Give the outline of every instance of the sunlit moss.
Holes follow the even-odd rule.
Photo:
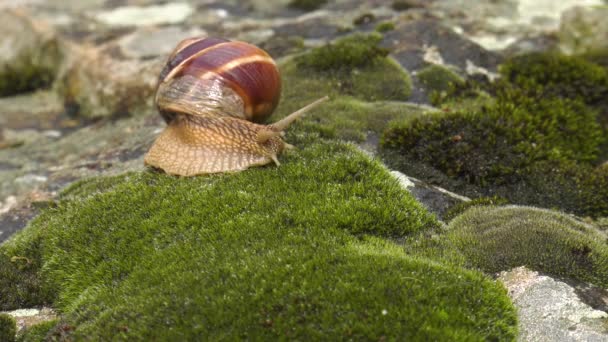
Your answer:
[[[608,246],[605,235],[590,226],[558,212],[528,207],[507,206],[507,207],[484,206],[474,207],[452,220],[448,229],[449,238],[459,250],[463,252],[472,266],[478,267],[487,272],[493,273],[524,265],[540,272],[556,276],[571,278],[594,283],[605,288],[608,283]]]

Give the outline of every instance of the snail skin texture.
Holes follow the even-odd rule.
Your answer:
[[[328,99],[324,97],[293,113],[278,122],[268,125],[257,124],[272,113],[278,104],[281,88],[281,80],[276,64],[266,52],[247,43],[215,38],[191,38],[180,42],[169,58],[160,75],[155,99],[157,107],[167,126],[154,143],[144,158],[145,164],[161,169],[170,174],[189,176],[211,173],[241,171],[253,166],[264,165],[273,162],[279,166],[278,156],[284,149],[293,147],[282,140],[284,130],[295,120],[320,103]]]

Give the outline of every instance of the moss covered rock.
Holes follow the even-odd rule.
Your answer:
[[[51,29],[38,23],[34,23],[19,11],[3,10],[0,14],[0,21],[4,24],[0,30],[0,96],[8,96],[50,86],[55,78],[62,60],[61,46],[57,38]]]
[[[445,221],[449,221],[461,214],[471,207],[480,206],[494,206],[505,205],[510,203],[507,199],[497,196],[492,196],[490,197],[481,197],[473,199],[469,201],[460,202],[450,207],[444,216]]]
[[[483,186],[517,181],[538,162],[547,161],[559,164],[570,161],[589,162],[596,158],[601,144],[604,138],[599,125],[596,121],[596,113],[579,102],[560,99],[537,99],[518,96],[513,99],[502,99],[492,106],[483,107],[479,111],[467,112],[442,113],[418,117],[414,119],[395,123],[385,131],[382,141],[382,147],[399,151],[404,157],[430,164],[450,177],[463,178],[472,183]]]
[[[608,94],[608,72],[603,68],[580,57],[567,56],[555,53],[548,53],[533,53],[514,57],[504,63],[500,68],[501,75],[507,80],[521,88],[530,91],[541,91],[546,96],[554,96],[573,99],[579,99],[588,104],[595,104],[604,99]]]
[[[324,138],[336,138],[363,143],[370,133],[378,135],[383,131],[389,121],[419,115],[426,110],[408,104],[388,101],[404,101],[409,97],[411,90],[411,82],[408,73],[393,60],[382,55],[378,55],[369,60],[362,59],[363,64],[354,68],[326,68],[316,69],[314,62],[319,54],[336,53],[335,58],[340,58],[339,50],[357,44],[363,45],[363,49],[374,49],[378,42],[375,38],[359,41],[353,37],[349,37],[327,46],[320,47],[295,58],[287,58],[279,63],[284,86],[280,103],[272,120],[276,120],[325,95],[330,96],[330,102],[324,105],[322,110],[316,110],[307,115],[307,119],[300,122],[298,126],[305,129],[308,133],[317,134]]]
[[[21,331],[17,337],[17,342],[36,342],[43,341],[52,340],[52,338],[59,338],[62,336],[56,328],[58,325],[58,320],[52,320],[36,324]],[[55,331],[58,334],[54,334]]]
[[[354,34],[354,35],[339,39],[337,41],[315,49],[303,56],[298,57],[296,60],[299,67],[311,69],[320,72],[325,72],[347,70],[354,68],[368,66],[388,55],[388,50],[382,48],[378,46],[382,39],[381,34],[371,34],[367,35],[361,34]]]
[[[327,3],[327,0],[291,0],[288,5],[288,7],[302,10],[306,11],[310,11],[318,9],[326,3]]]
[[[453,71],[443,66],[435,64],[433,64],[420,70],[416,73],[416,77],[422,86],[426,88],[428,92],[432,94],[433,92],[440,93],[446,93],[451,89],[464,83],[464,79]],[[437,94],[432,96],[438,96]]]
[[[295,87],[300,90],[298,83],[309,82],[317,88],[304,93],[331,94],[337,94],[348,95],[369,101],[392,100],[407,100],[411,93],[411,81],[408,73],[397,62],[387,57],[388,51],[377,46],[382,39],[381,35],[374,33],[369,35],[357,34],[339,39],[335,42],[316,48],[285,63],[281,69],[283,78],[286,85],[284,98],[289,98],[293,93],[288,86]]]
[[[471,265],[490,273],[494,273],[523,265],[540,272],[555,276],[575,279],[590,282],[603,287],[608,286],[608,236],[590,225],[585,224],[559,212],[528,207],[510,206],[504,207],[484,206],[471,208],[450,222],[449,229],[449,238],[456,248],[464,254]]]
[[[132,174],[78,184],[67,190],[57,207],[48,209],[23,232],[1,247],[7,257],[17,254],[40,259],[39,275],[59,299],[54,303],[64,314],[64,323],[74,328],[67,333],[74,339],[230,339],[389,339],[393,338],[467,340],[512,340],[515,335],[515,314],[503,288],[480,274],[406,255],[401,248],[384,238],[399,237],[438,227],[437,221],[413,199],[383,167],[349,145],[325,142],[313,144],[285,158],[280,168],[265,167],[238,174],[191,178],[178,178],[151,172]],[[24,253],[32,241],[40,241],[39,256]]]
[[[9,315],[4,313],[0,313],[0,341],[11,342],[15,340],[16,330],[16,322],[13,317]]]

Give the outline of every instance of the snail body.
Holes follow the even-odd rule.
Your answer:
[[[289,124],[326,98],[317,101],[273,124],[267,125],[258,124],[271,114],[278,104],[281,88],[281,79],[275,63],[266,52],[250,44],[216,38],[191,38],[180,42],[169,58],[160,75],[155,99],[157,107],[167,126],[154,143],[144,158],[145,164],[162,169],[167,173],[186,176],[210,173],[240,171],[252,166],[264,165],[273,162],[279,166],[278,156],[286,148],[292,147],[280,138]]]

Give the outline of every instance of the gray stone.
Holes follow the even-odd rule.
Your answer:
[[[116,51],[121,49],[114,43],[110,43],[97,47],[83,47],[73,45],[70,50],[71,58],[69,65],[61,75],[56,87],[67,105],[77,108],[77,113],[82,117],[90,118],[101,117],[139,115],[154,111],[153,101],[153,94],[164,58],[145,60],[125,57],[120,54],[116,55]]]
[[[422,181],[412,177],[410,177],[398,171],[391,171],[391,174],[397,178],[402,186],[406,189],[421,203],[430,211],[436,214],[440,220],[451,206],[464,201],[470,201],[470,199],[464,196],[459,195],[442,188],[428,184]]]
[[[186,29],[178,26],[171,26],[162,28],[150,27],[142,28],[121,38],[118,43],[121,49],[122,55],[128,58],[137,59],[146,59],[168,55],[174,49],[178,42],[186,38],[197,36],[202,36],[207,35],[205,31],[195,28]]]
[[[58,318],[57,314],[52,308],[45,307],[41,308],[20,309],[12,311],[7,312],[3,312],[15,318],[17,325],[17,333],[21,332],[22,330],[34,325],[42,323],[48,321],[53,320]]]
[[[587,7],[579,6],[571,9],[565,12],[562,17],[559,31],[560,47],[563,52],[568,53],[580,54],[608,48],[608,10],[608,6],[585,6]]]
[[[595,309],[581,300],[577,294],[576,288],[564,282],[539,274],[524,267],[520,267],[500,274],[499,280],[504,283],[514,304],[518,310],[520,335],[520,341],[608,341],[608,333],[606,322],[608,315],[605,311]]]
[[[162,5],[155,5],[142,7],[136,6],[126,6],[99,12],[94,15],[95,19],[107,25],[114,26],[143,26],[167,24],[176,24],[184,22],[194,11],[192,5],[182,2],[176,3],[169,3]]]
[[[2,84],[0,84],[0,92],[4,95],[20,92],[23,88],[32,87],[36,84],[50,84],[62,60],[61,46],[52,28],[44,23],[31,20],[27,12],[20,10],[2,10],[0,14],[0,58],[0,75],[2,75]],[[19,82],[19,84],[6,84],[6,82]]]
[[[465,71],[468,61],[477,66],[493,71],[501,60],[498,54],[488,51],[477,44],[465,38],[436,20],[421,20],[399,25],[393,30],[385,34],[383,45],[392,50],[391,54],[402,66],[410,71],[415,71],[431,63],[453,65]]]

